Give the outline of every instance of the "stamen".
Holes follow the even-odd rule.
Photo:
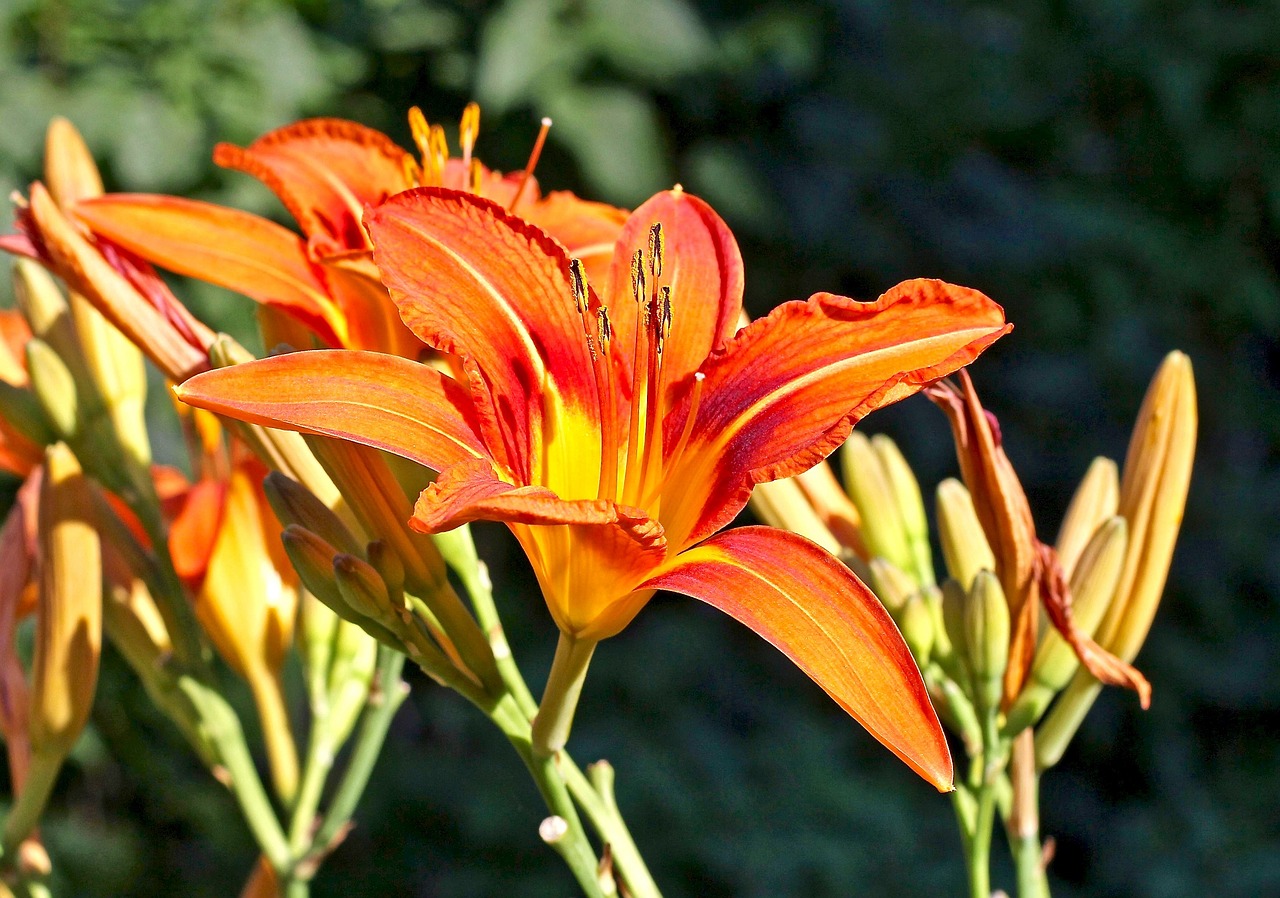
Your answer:
[[[602,305],[597,309],[597,328],[598,340],[601,350],[600,357],[595,364],[595,374],[599,400],[599,412],[601,424],[601,468],[598,489],[598,498],[613,500],[617,493],[619,443],[618,436],[617,405],[614,389],[610,351],[613,334],[613,327],[606,307]]]
[[[570,280],[576,308],[580,315],[585,314],[588,304],[588,298],[585,267],[581,260],[573,257],[570,264]]]
[[[403,170],[406,183],[413,187],[418,187],[423,186],[422,179],[423,172],[417,161],[410,154],[406,153],[403,159]]]
[[[480,109],[477,103],[471,101],[464,109],[461,119],[459,133],[462,155],[464,166],[470,168],[473,149],[478,135],[480,116]]]
[[[661,278],[663,271],[665,242],[663,225],[659,222],[651,226],[649,243],[650,261],[650,269],[654,279]]]
[[[480,195],[483,183],[483,170],[480,161],[472,158],[469,172],[470,192],[478,196]]]
[[[444,128],[438,124],[430,127],[429,142],[429,148],[432,154],[433,162],[442,182],[446,163],[449,158],[449,150]]]
[[[419,107],[413,105],[408,112],[408,120],[413,140],[425,164],[427,158],[429,154],[429,125],[424,115]]]
[[[652,489],[652,496],[660,496],[665,486],[665,482],[671,471],[675,469],[688,444],[695,425],[700,406],[706,374],[700,372],[695,372],[689,408],[681,433],[672,451],[669,455],[661,480],[655,483]]]
[[[508,212],[514,211],[521,198],[526,185],[532,176],[546,141],[547,134],[552,124],[551,118],[544,117],[541,122],[541,126],[536,140],[516,191],[507,209]]]
[[[657,331],[657,353],[661,356],[666,339],[670,333],[672,321],[671,288],[668,284],[661,287],[659,301],[660,319]]]

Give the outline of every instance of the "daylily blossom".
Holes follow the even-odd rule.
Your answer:
[[[722,609],[777,646],[888,747],[940,789],[951,783],[950,756],[917,669],[886,611],[842,563],[804,538],[766,527],[745,527],[715,536],[745,505],[755,484],[804,471],[837,447],[859,417],[965,365],[1008,329],[999,306],[976,291],[935,281],[905,281],[871,304],[825,293],[784,305],[735,334],[742,302],[742,264],[732,233],[708,205],[678,189],[658,195],[631,214],[600,293],[554,239],[488,200],[448,189],[423,188],[398,195],[365,216],[378,266],[407,324],[426,345],[461,357],[468,383],[393,356],[359,352],[302,352],[209,372],[178,388],[184,401],[244,420],[340,437],[395,452],[442,473],[418,499],[413,526],[434,533],[480,519],[506,522],[530,558],[549,608],[565,638],[590,645],[623,629],[659,588],[684,593]]]
[[[604,204],[584,201],[565,191],[542,196],[530,169],[506,177],[483,166],[472,154],[479,124],[479,108],[471,103],[463,117],[461,131],[462,157],[450,158],[442,127],[429,125],[415,107],[409,118],[421,158],[413,158],[383,133],[340,118],[305,120],[268,133],[245,148],[220,143],[213,156],[218,164],[254,175],[276,194],[302,229],[301,237],[271,221],[243,211],[173,196],[114,194],[79,205],[77,215],[95,234],[164,268],[240,292],[301,322],[327,346],[376,350],[416,358],[424,346],[403,326],[371,259],[372,244],[360,220],[364,210],[403,190],[426,185],[463,189],[493,199],[547,231],[592,268],[605,271],[626,212]]]

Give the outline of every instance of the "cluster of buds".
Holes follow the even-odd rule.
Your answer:
[[[832,546],[867,580],[901,629],[945,717],[973,747],[980,746],[984,719],[1008,740],[1034,725],[1040,767],[1055,764],[1104,682],[1133,687],[1145,707],[1151,688],[1130,665],[1146,637],[1163,589],[1189,485],[1196,426],[1195,392],[1189,359],[1176,351],[1161,364],[1139,413],[1122,476],[1111,459],[1096,458],[1072,499],[1054,547],[1038,542],[1025,494],[1002,447],[995,419],[981,407],[967,374],[928,391],[951,419],[964,480],[945,479],[936,490],[936,518],[946,576],[937,582],[921,490],[897,446],[888,437],[853,434],[841,451],[847,494],[827,467],[820,466],[797,478],[759,487],[753,504],[759,516]]]

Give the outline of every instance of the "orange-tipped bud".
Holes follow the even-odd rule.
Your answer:
[[[61,443],[48,449],[39,509],[40,585],[35,652],[33,661],[30,730],[33,753],[66,756],[87,721],[95,689],[101,644],[102,591],[100,542],[91,521],[91,488],[71,450]]]
[[[1152,623],[1166,579],[1189,488],[1198,421],[1197,403],[1191,362],[1185,354],[1174,351],[1165,358],[1148,388],[1131,438],[1120,489],[1119,513],[1128,525],[1129,539],[1118,587],[1094,638],[1097,644],[1128,662],[1137,655]],[[1097,680],[1083,670],[1076,675],[1036,733],[1036,758],[1041,769],[1058,762],[1101,688]]]
[[[103,183],[96,165],[81,135],[72,123],[64,117],[56,116],[51,120],[46,135],[44,170],[46,182],[54,201],[61,207],[65,208],[80,200],[102,195]]]
[[[34,828],[51,791],[56,774],[85,726],[94,697],[101,646],[102,614],[102,570],[99,538],[92,524],[92,490],[71,450],[61,443],[47,450],[38,510],[39,592],[27,731],[31,753],[30,770],[4,825],[5,852],[16,848]]]

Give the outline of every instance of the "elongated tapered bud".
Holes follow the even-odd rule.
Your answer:
[[[918,592],[918,587],[911,577],[885,558],[877,557],[870,562],[871,585],[881,602],[894,618],[898,620],[909,598]]]
[[[102,616],[102,578],[100,541],[92,523],[92,490],[71,450],[61,443],[48,448],[39,500],[39,590],[35,646],[32,666],[28,731],[31,761],[27,779],[4,824],[5,851],[12,850],[32,831],[48,798],[57,772],[85,726],[94,697],[101,646]]]
[[[53,442],[57,439],[38,398],[28,390],[0,379],[0,442],[5,443],[5,448],[25,455],[29,453],[42,454],[39,448]],[[20,448],[11,445],[16,439],[24,442]]]
[[[996,560],[982,528],[969,491],[959,480],[950,478],[941,482],[937,489],[937,513],[939,534],[945,563],[949,574],[966,591],[980,570],[996,571]]]
[[[1119,514],[1127,521],[1129,538],[1119,584],[1094,637],[1097,643],[1126,662],[1134,659],[1149,631],[1166,579],[1189,488],[1198,424],[1197,402],[1191,363],[1185,354],[1174,351],[1165,358],[1149,386],[1139,412],[1126,457],[1120,491]],[[1036,732],[1036,763],[1043,769],[1058,762],[1100,690],[1100,683],[1085,671],[1078,672]]]
[[[80,413],[80,404],[74,377],[62,359],[46,342],[34,337],[26,346],[26,360],[33,392],[39,403],[45,418],[51,425],[56,436],[63,441],[74,442],[80,437],[83,422]]]
[[[871,558],[883,557],[905,572],[914,573],[915,567],[894,485],[881,459],[865,435],[854,431],[842,448],[841,459],[847,488],[861,516],[861,534]]]
[[[1101,525],[1117,513],[1119,498],[1119,478],[1116,463],[1110,459],[1099,457],[1094,459],[1072,498],[1061,525],[1055,547],[1065,575],[1070,578],[1080,556]]]
[[[385,627],[358,611],[347,601],[339,587],[334,567],[334,560],[341,553],[333,546],[315,534],[297,525],[291,524],[284,529],[281,539],[290,560],[307,590],[340,618],[358,625],[379,641],[398,650],[403,650],[403,642]]]
[[[36,643],[32,674],[32,709],[30,727],[33,752],[68,753],[87,720],[95,688],[101,643],[102,590],[99,536],[90,522],[91,508],[90,484],[83,476],[76,458],[65,445],[52,446],[46,454],[46,473],[40,497],[40,592]]]
[[[1008,604],[998,578],[989,571],[981,571],[975,576],[964,611],[965,652],[973,678],[974,694],[979,711],[993,713],[999,708],[1003,687],[1002,682],[1008,662],[1010,639],[1010,618]]]
[[[55,202],[64,208],[81,200],[102,195],[103,183],[96,165],[81,135],[69,120],[61,116],[55,116],[50,122],[46,135],[44,162],[44,173],[46,185]]]
[[[1127,543],[1127,527],[1123,518],[1113,517],[1101,525],[1080,556],[1070,580],[1072,620],[1083,636],[1092,637],[1114,595],[1121,571]],[[1079,660],[1074,650],[1056,629],[1049,627],[1039,645],[1028,680],[1008,714],[1008,729],[1015,732],[1035,723],[1079,668]]]
[[[918,593],[908,599],[901,613],[901,633],[918,665],[922,667],[928,663],[935,639],[935,628],[933,618],[922,594]]]
[[[785,478],[760,484],[753,490],[750,501],[751,509],[764,524],[797,533],[815,542],[834,555],[839,555],[842,547],[832,532],[823,521],[794,478]]]
[[[968,594],[955,579],[948,578],[942,585],[939,591],[940,596],[939,607],[942,624],[941,632],[945,637],[951,650],[951,663],[949,671],[957,681],[966,682],[970,679],[969,666],[966,649],[965,610],[969,602]]]
[[[360,544],[338,516],[309,490],[284,474],[277,471],[267,475],[263,485],[266,496],[281,523],[286,525],[295,524],[313,533],[340,551],[350,554],[360,554]]]
[[[871,445],[880,460],[895,499],[916,578],[922,586],[934,584],[935,580],[926,514],[918,481],[896,443],[886,435],[878,434],[871,438]]]
[[[337,584],[346,603],[352,610],[374,621],[383,622],[390,620],[395,613],[387,587],[378,572],[371,564],[353,555],[340,553],[333,560],[333,568]]]

